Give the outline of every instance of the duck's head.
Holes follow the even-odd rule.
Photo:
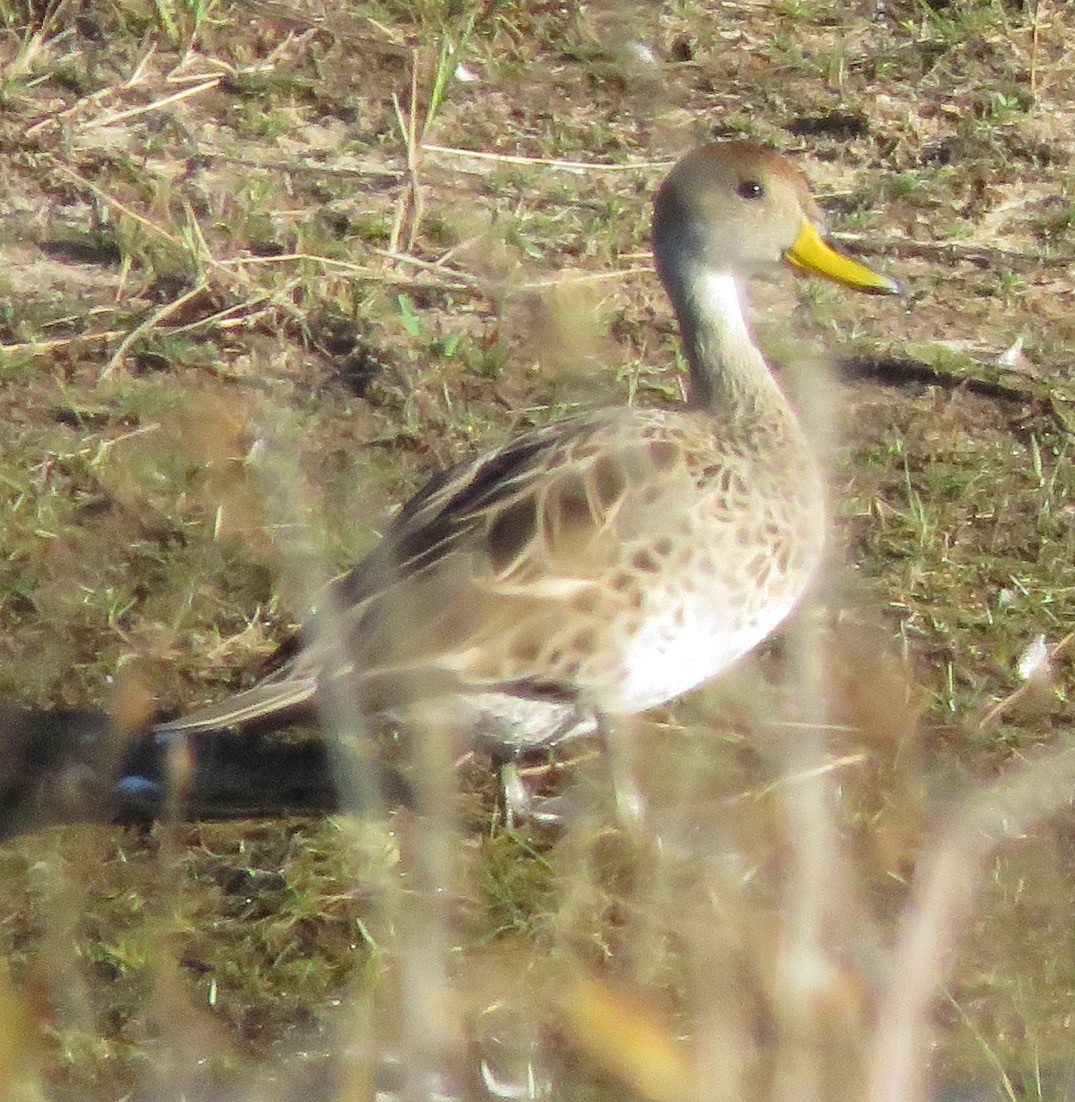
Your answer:
[[[745,141],[732,141],[699,147],[681,160],[668,175],[656,195],[654,217],[654,252],[658,269],[666,283],[710,272],[750,275],[785,263],[800,271],[814,273],[861,291],[884,294],[900,293],[899,284],[834,249],[823,239],[824,218],[801,172],[784,157],[770,149]]]

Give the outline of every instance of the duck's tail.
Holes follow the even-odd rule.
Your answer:
[[[210,705],[156,726],[156,731],[162,735],[201,734],[237,728],[247,729],[282,726],[312,711],[318,686],[317,678],[288,676],[279,680],[262,682],[249,689],[234,695],[216,704]]]

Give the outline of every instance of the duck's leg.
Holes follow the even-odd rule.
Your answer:
[[[633,834],[643,817],[644,801],[636,783],[633,768],[633,735],[631,718],[622,716],[615,717],[604,714],[597,714],[597,729],[608,768],[616,817],[621,827]]]
[[[548,796],[535,794],[528,786],[521,773],[520,762],[524,757],[541,753],[568,739],[590,733],[596,728],[596,718],[591,711],[575,704],[558,702],[536,739],[531,732],[525,739],[522,735],[522,724],[515,715],[495,728],[492,737],[476,738],[471,731],[471,743],[490,755],[497,776],[499,805],[509,830],[525,820],[552,823],[564,822],[568,812],[565,799],[559,795]]]
[[[515,829],[518,820],[529,817],[534,797],[527,789],[520,775],[517,757],[508,757],[498,760],[494,760],[499,788],[498,794],[501,801],[505,825],[509,831]]]
[[[594,716],[594,724],[608,772],[608,778],[616,819],[625,830],[633,833],[643,816],[644,802],[635,780],[633,766],[633,733],[629,718],[600,715]],[[526,820],[550,823],[563,823],[571,813],[579,810],[577,791],[574,800],[564,795],[540,796],[531,791],[520,772],[519,753],[506,750],[493,753],[493,763],[498,775],[499,798],[505,821],[509,829]]]
[[[566,818],[565,799],[560,795],[546,796],[535,795],[527,786],[520,772],[518,755],[493,757],[498,777],[499,796],[505,823],[509,830],[513,829],[521,822],[526,820],[550,823],[560,823]]]

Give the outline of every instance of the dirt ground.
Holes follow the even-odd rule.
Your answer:
[[[10,1099],[795,1098],[876,1098],[886,1029],[898,1009],[901,939],[937,868],[955,955],[938,966],[915,1062],[945,1098],[1069,1099],[1075,1038],[1075,827],[1052,788],[1071,743],[1075,596],[1075,314],[1073,310],[1075,13],[1066,3],[823,2],[599,3],[136,0],[8,0],[0,20],[0,699],[33,706],[117,706],[133,697],[165,715],[249,683],[323,581],[362,556],[392,513],[434,470],[523,429],[595,404],[674,404],[683,394],[674,323],[650,264],[648,226],[653,189],[677,156],[705,138],[745,137],[780,148],[807,172],[840,244],[907,284],[904,298],[873,299],[788,276],[751,287],[757,336],[792,388],[823,408],[836,524],[832,568],[797,630],[812,632],[825,692],[805,691],[780,641],[731,679],[639,723],[634,761],[652,820],[632,839],[597,812],[571,829],[505,828],[492,805],[487,761],[460,766],[458,821],[447,836],[410,816],[46,830],[1,847],[0,1081]],[[805,869],[794,770],[796,724],[827,731],[818,790],[829,832]],[[601,776],[596,753],[584,746],[555,777]]]

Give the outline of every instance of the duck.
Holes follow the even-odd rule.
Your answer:
[[[778,151],[752,142],[735,140],[700,145],[675,164],[655,193],[652,226],[655,267],[676,315],[688,379],[686,400],[671,408],[616,407],[585,412],[530,431],[436,475],[400,509],[371,553],[326,588],[302,631],[282,649],[277,667],[250,688],[156,727],[161,737],[286,725],[324,711],[447,734],[453,746],[484,751],[503,764],[661,705],[719,676],[773,634],[799,604],[820,569],[826,544],[827,492],[819,461],[795,410],[753,338],[743,307],[741,284],[754,275],[786,266],[868,294],[897,295],[900,283],[835,248],[824,236],[824,217],[801,171]]]

